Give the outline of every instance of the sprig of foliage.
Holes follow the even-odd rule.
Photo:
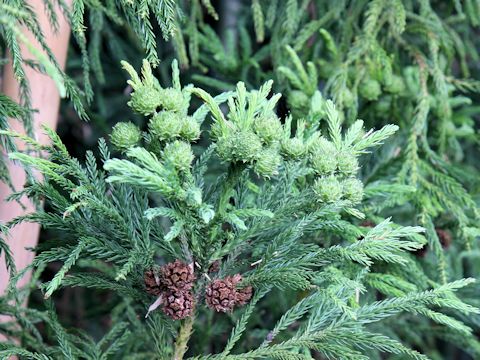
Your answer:
[[[83,287],[93,292],[108,289],[115,298],[111,315],[114,326],[101,342],[64,330],[49,307],[46,312],[20,308],[20,302],[8,303],[16,297],[13,285],[0,304],[2,313],[15,316],[23,331],[23,348],[10,343],[1,346],[0,354],[53,358],[163,357],[181,359],[185,353],[193,359],[307,359],[319,355],[332,358],[367,359],[385,354],[395,354],[423,360],[428,357],[411,348],[402,336],[395,336],[396,325],[387,321],[392,317],[403,319],[411,314],[422,317],[422,326],[429,328],[433,323],[472,344],[468,351],[477,356],[479,345],[462,316],[476,315],[480,311],[457,295],[475,280],[470,278],[442,283],[417,266],[411,254],[425,243],[421,227],[399,225],[364,206],[379,224],[371,228],[355,225],[362,217],[363,184],[358,177],[362,154],[381,144],[399,128],[393,125],[365,132],[362,121],[356,121],[343,132],[342,112],[315,90],[316,107],[307,120],[289,115],[283,119],[274,111],[281,95],[271,95],[272,81],[251,92],[239,81],[234,92],[215,97],[195,86],[181,86],[177,62],[172,64],[172,86],[164,86],[154,77],[148,62],[144,62],[140,75],[127,63],[122,64],[131,77],[131,109],[146,117],[149,125],[143,132],[132,123],[119,123],[114,129],[111,138],[119,157],[112,157],[104,139],[99,142],[101,169],[92,153],[87,153],[84,165],[70,156],[55,132],[48,131],[53,145],[43,146],[26,137],[5,131],[1,134],[20,138],[46,153],[45,159],[16,151],[10,157],[43,173],[44,181],[35,180],[12,197],[45,198],[48,208],[11,220],[6,229],[24,221],[38,222],[44,227],[61,231],[63,241],[50,243],[36,255],[32,268],[42,268],[55,261],[64,263],[51,280],[39,286],[47,298],[66,286]],[[176,321],[157,310],[143,283],[145,271],[176,258],[192,264],[197,279],[193,287],[196,312],[184,321]],[[238,279],[240,290],[253,286],[254,295],[243,312],[239,309],[230,316],[215,313],[203,303],[206,286],[229,276]],[[261,312],[269,305],[277,322],[259,335],[253,330]],[[41,320],[53,329],[53,343],[36,332],[32,324]],[[190,116],[191,95],[197,96],[206,104]],[[199,157],[192,149],[200,138],[210,144]],[[2,323],[0,331],[8,335],[19,334],[16,327]],[[388,186],[366,189],[370,197],[389,190]],[[218,272],[208,272],[215,262],[222,262]],[[229,339],[219,335],[233,325]],[[205,341],[216,344],[214,349],[204,349]],[[386,296],[377,301],[377,290]],[[212,174],[217,181],[205,181]]]

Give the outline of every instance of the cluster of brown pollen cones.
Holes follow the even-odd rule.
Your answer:
[[[175,320],[185,319],[193,314],[195,307],[195,297],[192,290],[196,279],[193,264],[187,264],[177,259],[173,262],[167,264],[163,266],[158,270],[147,270],[144,274],[144,278],[145,290],[150,294],[158,297],[157,301],[150,306],[149,312],[154,310],[160,306],[165,314]],[[218,312],[230,312],[237,306],[242,306],[248,303],[252,296],[253,290],[251,286],[241,288],[239,285],[242,279],[240,273],[232,276],[228,276],[222,279],[215,279],[211,281],[206,285],[205,294],[205,300],[208,307]]]
[[[242,278],[239,274],[232,276],[228,276],[222,279],[215,279],[207,285],[205,295],[207,306],[218,312],[229,312],[233,310],[235,306],[241,306],[246,304],[251,299],[253,290],[251,286],[249,286],[242,288],[238,288],[237,285],[241,282]]]

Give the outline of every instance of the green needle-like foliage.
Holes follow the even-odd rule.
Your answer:
[[[38,269],[31,286],[37,281],[39,272],[56,261],[62,264],[50,280],[39,285],[46,300],[65,287],[81,287],[95,295],[107,290],[112,296],[111,327],[101,339],[63,328],[49,299],[44,310],[21,308],[24,293],[13,286],[19,275],[14,276],[8,293],[0,303],[0,312],[13,316],[18,324],[1,323],[0,333],[20,337],[21,345],[7,342],[0,345],[0,356],[18,355],[36,359],[185,359],[305,359],[322,358],[349,359],[374,359],[389,355],[425,360],[429,351],[412,337],[432,328],[447,341],[465,344],[464,349],[475,357],[480,355],[480,345],[473,334],[478,326],[465,318],[480,313],[476,306],[462,300],[461,293],[476,286],[472,277],[444,283],[416,264],[414,252],[425,245],[424,227],[400,225],[381,215],[384,192],[398,198],[388,205],[392,208],[403,205],[402,198],[412,192],[410,187],[387,181],[365,188],[358,175],[369,152],[386,142],[399,129],[395,124],[366,132],[360,119],[346,128],[341,122],[345,115],[315,89],[315,102],[304,119],[289,115],[282,119],[275,110],[281,94],[272,94],[271,80],[251,91],[240,81],[234,91],[214,97],[199,87],[180,85],[178,63],[173,62],[172,86],[164,86],[153,76],[149,63],[144,61],[140,77],[131,65],[124,63],[133,91],[129,105],[146,119],[148,126],[143,133],[132,122],[117,125],[111,137],[119,156],[113,158],[104,139],[99,142],[100,167],[92,152],[87,153],[84,165],[70,156],[55,132],[47,130],[53,145],[37,145],[33,139],[21,137],[45,153],[44,159],[15,151],[9,157],[41,172],[45,179],[33,181],[11,199],[24,195],[45,201],[46,209],[13,219],[4,230],[24,221],[39,222],[43,227],[58,231],[59,238],[39,248],[31,269]],[[165,311],[166,305],[147,292],[145,274],[160,265],[176,260],[190,264],[195,277],[192,290],[194,309],[184,320],[176,320]],[[208,303],[212,283],[237,278],[238,291],[250,289],[254,294],[227,314],[219,313]],[[50,330],[48,339],[34,326],[41,321]],[[204,104],[192,113],[190,104],[193,97],[201,99]],[[358,224],[368,215],[378,223],[373,227]],[[15,133],[2,131],[2,135],[16,137]],[[200,138],[207,146],[194,145]]]
[[[285,94],[287,111],[307,122],[318,113],[317,89],[333,100],[344,115],[342,121],[353,126],[360,116],[368,127],[395,124],[402,129],[394,135],[386,146],[362,168],[367,206],[363,210],[370,222],[378,223],[375,213],[393,217],[398,221],[425,227],[427,242],[425,259],[419,261],[431,276],[442,283],[455,279],[468,268],[476,268],[471,254],[478,253],[478,132],[475,124],[478,117],[478,69],[476,65],[479,53],[478,32],[480,9],[475,2],[421,0],[385,1],[315,1],[305,2],[291,1],[252,2],[252,11],[244,11],[237,34],[222,42],[223,32],[215,32],[213,28],[204,29],[200,48],[205,66],[213,69],[210,77],[198,76],[193,77],[213,89],[228,90],[239,78],[253,88],[259,87],[268,78],[276,79],[276,89]],[[334,161],[325,161],[317,164],[316,168],[326,170],[335,166]],[[451,238],[447,244],[437,230]],[[245,30],[251,23],[256,32]],[[459,258],[467,262],[459,266]]]
[[[0,299],[0,313],[12,316],[16,323],[0,323],[0,333],[20,340],[0,344],[0,357],[47,359],[428,359],[479,358],[480,286],[472,279],[480,277],[478,187],[478,77],[480,9],[477,0],[337,0],[172,1],[168,0],[96,1],[74,0],[71,12],[62,1],[43,0],[54,27],[58,21],[54,7],[58,5],[72,26],[73,38],[66,75],[51,56],[32,9],[22,0],[0,3],[0,40],[4,58],[9,55],[21,88],[21,104],[0,95],[0,142],[12,159],[43,173],[43,181],[29,179],[25,188],[9,196],[14,202],[26,195],[46,208],[0,225],[0,250],[13,277],[6,295]],[[111,134],[92,151],[81,160],[74,159],[55,132],[47,130],[53,145],[43,147],[32,138],[9,132],[8,118],[22,119],[31,137],[31,106],[25,67],[30,66],[49,75],[83,118],[91,117],[96,139]],[[174,320],[165,309],[165,288],[152,295],[147,273],[159,275],[164,265],[178,259],[194,269],[193,310],[182,320]],[[9,229],[21,221],[39,222],[47,232],[31,267],[18,273],[5,240]],[[252,296],[226,313],[216,313],[207,290],[220,281],[236,281],[237,292],[253,290]],[[64,305],[73,291],[79,315],[89,322],[72,330]],[[22,25],[32,32],[45,52],[34,51],[20,31]],[[29,268],[34,270],[31,284],[16,290],[15,283]],[[12,138],[28,143],[30,150],[18,153]],[[8,171],[0,158],[0,179],[8,184]],[[30,48],[33,59],[21,58],[20,45]],[[21,306],[32,289],[32,307]],[[181,303],[190,295],[168,293]],[[179,59],[170,76],[169,65],[173,56]],[[65,121],[75,121],[75,116],[64,110]],[[180,75],[195,85],[181,86]],[[78,154],[85,151],[69,144],[69,150]],[[100,315],[108,316],[108,324],[98,321]]]

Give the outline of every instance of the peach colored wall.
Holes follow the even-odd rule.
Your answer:
[[[54,82],[47,76],[35,71],[30,68],[26,68],[26,75],[30,83],[32,107],[38,111],[33,115],[34,121],[35,135],[40,142],[45,143],[49,140],[40,130],[42,123],[55,129],[57,121],[60,99]],[[48,45],[52,50],[61,66],[65,67],[70,31],[68,23],[59,12],[59,31],[55,33],[49,23],[42,0],[27,0],[36,12]],[[24,223],[15,227],[7,240],[11,249],[18,270],[25,268],[32,260],[34,254],[24,248],[36,246],[40,228],[37,224]],[[21,202],[27,207],[24,209],[16,202],[7,203],[3,201],[11,192],[5,184],[0,184],[0,221],[5,222],[15,217],[34,210],[33,205],[24,197]],[[3,75],[2,92],[19,102],[19,86],[14,76],[12,67],[7,65]],[[9,163],[10,174],[14,185],[17,190],[22,188],[25,180],[25,175],[22,169],[17,165]],[[0,259],[0,295],[5,289],[8,282],[8,276],[3,255]],[[10,120],[11,129],[24,133],[23,125],[15,120]],[[32,43],[37,44],[31,33],[24,31],[25,35]],[[22,52],[25,58],[33,58],[23,45]],[[30,275],[26,275],[20,282],[20,286],[27,283]],[[17,143],[20,149],[24,147],[21,143]],[[5,319],[0,317],[0,322]]]

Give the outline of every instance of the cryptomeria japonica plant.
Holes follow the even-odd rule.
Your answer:
[[[342,114],[316,90],[303,119],[292,114],[280,119],[275,109],[281,94],[272,94],[270,80],[257,90],[248,91],[240,81],[235,90],[214,97],[196,86],[181,87],[177,62],[173,62],[172,86],[160,85],[146,60],[139,75],[129,63],[123,63],[131,78],[130,108],[147,118],[144,131],[129,121],[116,124],[109,139],[117,153],[113,158],[105,140],[99,141],[100,167],[93,153],[88,151],[84,165],[70,156],[55,132],[47,130],[53,145],[44,147],[28,137],[6,132],[2,134],[19,137],[44,154],[43,159],[18,151],[9,157],[43,173],[43,181],[33,181],[10,199],[15,200],[24,195],[46,204],[45,209],[13,220],[5,229],[23,221],[33,221],[60,232],[60,237],[41,246],[31,267],[36,271],[30,288],[40,287],[46,302],[46,310],[22,308],[26,291],[15,289],[16,270],[9,260],[13,279],[10,290],[0,303],[0,311],[16,319],[15,323],[0,324],[0,332],[19,339],[20,345],[12,341],[0,345],[1,358],[14,354],[35,359],[312,359],[379,359],[387,355],[427,360],[413,334],[433,327],[451,335],[446,340],[462,339],[466,351],[478,356],[480,346],[463,318],[479,310],[461,300],[455,293],[474,281],[470,278],[441,284],[428,277],[416,263],[414,252],[424,246],[423,228],[400,225],[380,217],[374,207],[384,200],[377,197],[388,189],[386,183],[374,183],[365,188],[357,174],[370,148],[379,146],[399,128],[393,125],[365,132],[361,119],[342,130]],[[100,336],[62,327],[50,298],[64,287],[81,287],[96,297],[108,290],[110,330]],[[48,264],[61,262],[50,281],[38,284],[38,277]],[[204,104],[192,112],[190,104],[195,96]],[[364,222],[366,211],[374,218],[377,225]],[[42,334],[36,327],[40,322],[50,330]],[[398,332],[398,324],[417,327]]]
[[[275,79],[275,90],[283,93],[286,107],[296,117],[306,117],[315,92],[320,89],[325,96],[333,99],[338,109],[345,114],[345,124],[351,124],[359,117],[365,120],[367,126],[380,127],[385,124],[396,124],[401,128],[380,151],[363,166],[361,172],[365,185],[375,182],[384,182],[386,187],[375,195],[386,200],[371,205],[385,216],[393,216],[397,221],[425,227],[427,243],[418,261],[432,277],[442,283],[470,274],[477,274],[479,223],[478,198],[478,124],[478,62],[479,46],[477,33],[480,22],[480,7],[473,1],[400,0],[346,1],[289,1],[251,1],[251,9],[240,11],[237,30],[221,31],[213,27],[201,26],[199,62],[210,70],[206,74],[193,74],[195,80],[213,89],[230,90],[239,79],[254,89],[267,79]],[[437,233],[437,229],[448,231],[452,239],[451,246],[445,246]],[[366,211],[366,216],[371,220],[374,215]],[[424,342],[433,341],[424,335]]]

